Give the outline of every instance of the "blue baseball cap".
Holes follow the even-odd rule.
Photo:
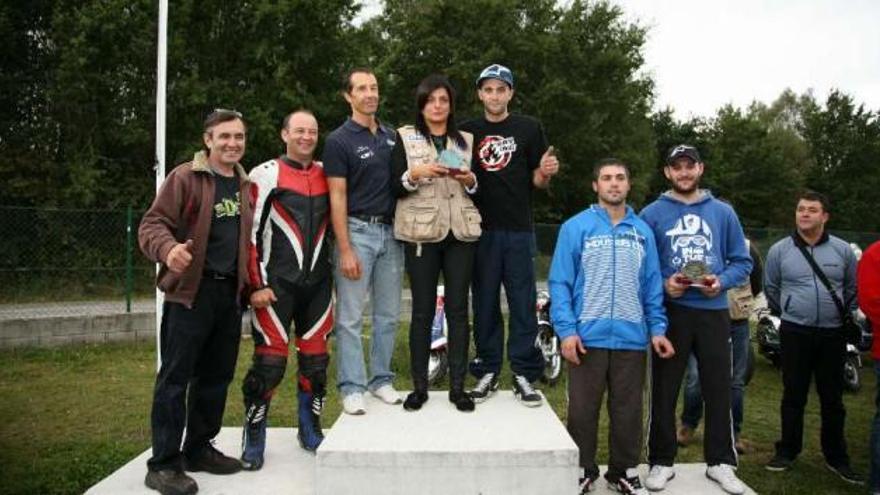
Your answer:
[[[508,68],[499,64],[492,64],[482,70],[476,81],[476,85],[479,89],[483,80],[488,79],[497,79],[503,81],[512,89],[514,88],[513,72]]]

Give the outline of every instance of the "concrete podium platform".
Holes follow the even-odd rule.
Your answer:
[[[232,495],[236,494],[255,495],[283,494],[288,495],[315,495],[314,481],[315,455],[301,450],[296,439],[296,428],[269,428],[267,434],[267,448],[264,467],[260,471],[250,472],[243,471],[234,475],[220,476],[203,473],[189,473],[199,484],[199,495]],[[157,495],[157,492],[147,488],[144,484],[144,478],[146,474],[146,463],[151,454],[151,449],[146,451],[87,491],[85,495]],[[217,448],[228,455],[238,457],[241,452],[241,427],[225,427],[215,439]]]
[[[317,453],[316,487],[318,495],[377,494],[389,495],[434,494],[476,495],[541,494],[575,494],[577,490],[577,448],[552,410],[546,403],[536,409],[517,404],[510,390],[500,391],[490,400],[478,405],[474,413],[459,413],[448,400],[448,392],[430,392],[430,400],[417,412],[409,412],[398,406],[388,406],[371,397],[367,401],[367,415],[358,416],[342,415]]]
[[[577,493],[578,457],[576,448],[561,423],[546,403],[538,408],[527,408],[517,403],[510,391],[501,391],[471,414],[458,412],[448,401],[446,392],[432,392],[430,399],[420,412],[406,412],[401,407],[383,404],[370,396],[366,397],[367,414],[362,416],[341,415],[332,428],[325,429],[326,438],[316,456],[301,450],[295,438],[296,430],[291,428],[269,428],[266,461],[262,471],[219,476],[202,473],[190,473],[198,483],[200,495],[267,494],[310,495],[432,494],[471,495],[573,495]],[[143,486],[149,449],[87,491],[87,495],[154,495],[158,493]],[[719,486],[705,478],[705,464],[678,464],[676,475],[662,494],[666,495],[723,494]],[[241,428],[227,426],[216,438],[216,446],[228,455],[240,455]],[[614,493],[600,478],[596,494]],[[640,467],[643,477],[647,474],[647,465]]]
[[[706,463],[690,463],[688,464],[675,464],[676,477],[669,482],[663,491],[648,493],[660,495],[728,495],[716,483],[705,477]],[[619,493],[607,487],[604,477],[607,466],[602,465],[600,469],[601,476],[596,485],[597,489],[591,493],[596,495],[617,494]],[[639,470],[643,484],[650,468],[644,464],[639,466]],[[756,495],[754,491],[747,486],[744,495]]]

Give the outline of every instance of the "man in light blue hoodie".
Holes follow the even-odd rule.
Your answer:
[[[649,341],[659,356],[666,359],[675,353],[665,336],[667,321],[663,306],[663,284],[653,232],[625,203],[630,186],[628,167],[618,159],[604,159],[594,167],[592,185],[599,202],[563,223],[558,238],[548,281],[552,301],[551,316],[554,327],[561,340],[562,355],[570,363],[568,391],[568,429],[580,450],[580,464],[584,471],[580,483],[581,493],[591,492],[600,472],[595,459],[599,413],[604,393],[607,387],[611,428],[609,438],[611,456],[605,477],[611,489],[628,494],[645,494],[636,469],[641,448],[642,392]]]
[[[667,336],[678,353],[673,359],[652,361],[652,400],[649,426],[648,459],[651,469],[645,484],[649,490],[661,491],[675,475],[673,468],[676,452],[675,408],[688,357],[691,352],[696,356],[705,406],[704,458],[708,466],[706,476],[716,482],[727,492],[733,494],[744,493],[745,487],[735,474],[737,455],[734,449],[730,410],[731,406],[731,371],[730,322],[726,291],[745,282],[753,266],[738,217],[730,205],[714,198],[709,191],[698,188],[704,165],[695,147],[680,144],[671,150],[663,170],[672,187],[639,214],[653,230],[657,242],[662,275],[664,279],[665,302],[669,325]]]

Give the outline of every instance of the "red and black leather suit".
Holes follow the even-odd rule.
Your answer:
[[[248,271],[254,290],[270,287],[278,300],[266,307],[251,310],[252,331],[255,347],[253,363],[243,383],[247,422],[265,421],[271,396],[283,377],[287,361],[290,327],[293,322],[298,362],[298,395],[301,401],[306,398],[313,402],[309,407],[319,415],[325,393],[326,371],[329,360],[327,338],[333,327],[331,247],[328,238],[330,211],[327,181],[321,164],[315,161],[305,166],[286,157],[282,157],[259,165],[249,173],[253,184],[254,223],[249,252]]]

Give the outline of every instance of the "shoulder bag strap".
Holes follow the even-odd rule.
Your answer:
[[[806,249],[803,245],[798,242],[798,239],[793,239],[795,244],[799,249],[810,265],[815,274],[825,287],[830,294],[840,314],[841,321],[846,321],[846,312],[841,300],[833,289],[826,275],[817,264],[814,258]]]

